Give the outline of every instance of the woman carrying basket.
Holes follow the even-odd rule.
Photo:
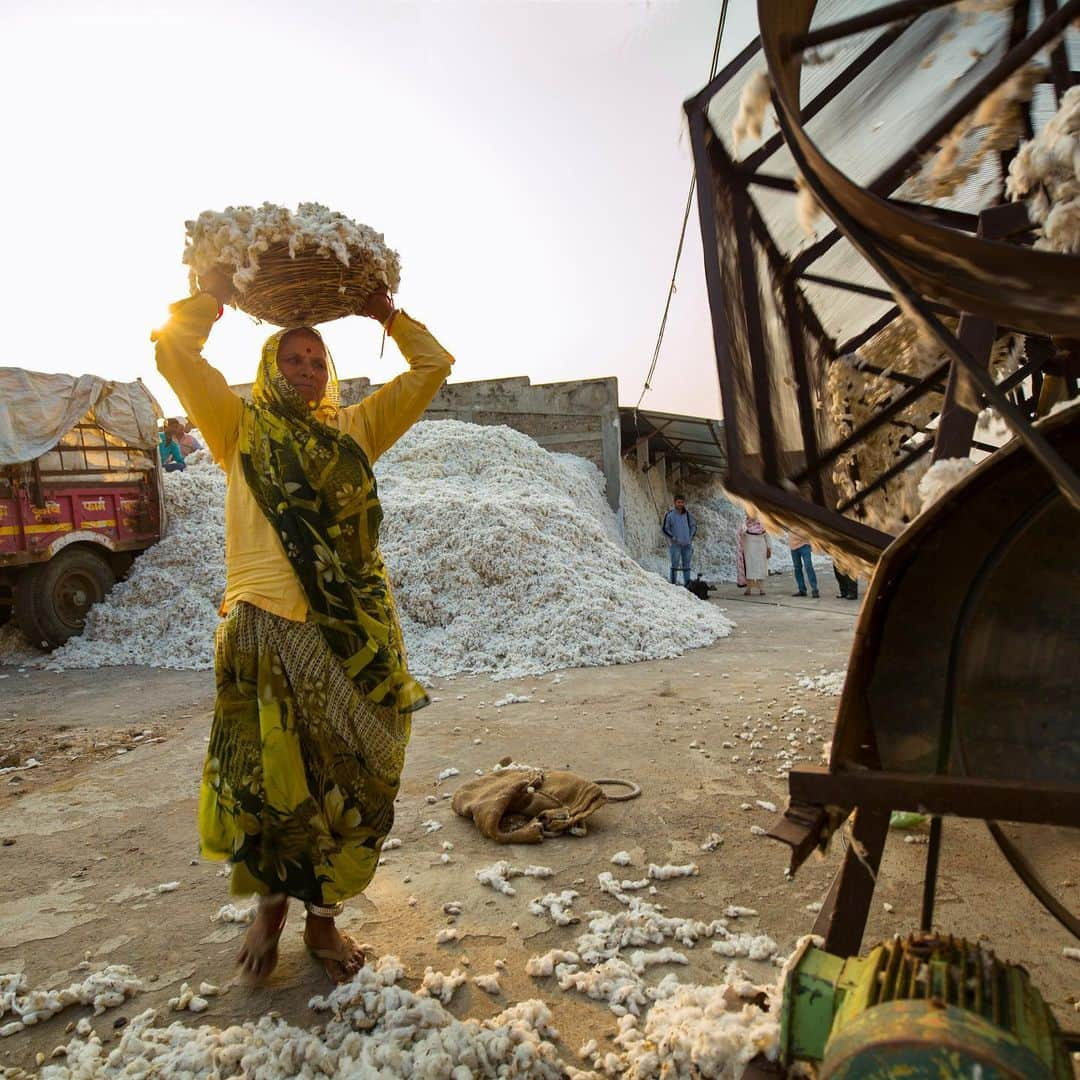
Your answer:
[[[355,406],[340,408],[334,364],[319,334],[309,327],[278,331],[265,342],[250,404],[243,401],[201,356],[201,347],[234,289],[225,273],[215,270],[199,278],[202,292],[171,306],[169,323],[154,333],[157,363],[227,476],[225,531],[227,582],[215,652],[217,698],[201,788],[198,820],[202,852],[208,858],[232,862],[231,893],[261,899],[237,960],[248,977],[259,982],[272,972],[291,897],[306,904],[305,944],[336,982],[349,979],[364,963],[359,945],[334,925],[345,900],[362,892],[373,878],[381,847],[392,825],[412,713],[429,702],[423,688],[411,677],[387,574],[377,547],[381,512],[372,465],[422,414],[449,373],[453,359],[422,325],[394,307],[388,291],[373,295],[358,313],[378,320],[397,344],[411,368]]]

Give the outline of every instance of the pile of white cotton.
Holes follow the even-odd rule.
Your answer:
[[[509,678],[569,667],[595,666],[675,656],[728,635],[732,625],[717,609],[645,572],[613,537],[614,517],[600,497],[600,472],[549,453],[531,439],[506,427],[483,427],[447,420],[418,424],[376,467],[385,510],[382,550],[392,576],[412,669],[428,676],[482,671]],[[583,481],[591,482],[595,494],[583,496]]]
[[[301,203],[295,212],[268,202],[259,207],[228,207],[224,212],[204,211],[193,221],[185,222],[187,240],[182,261],[190,267],[189,281],[192,292],[196,292],[198,275],[221,265],[233,269],[232,282],[240,293],[244,292],[257,277],[260,258],[272,245],[286,243],[291,257],[303,251],[313,251],[353,268],[366,270],[370,280],[362,292],[373,291],[386,282],[394,293],[400,286],[400,262],[397,253],[385,246],[383,235],[317,203]]]
[[[163,475],[168,524],[165,538],[138,558],[127,580],[118,583],[105,601],[90,609],[84,633],[51,654],[47,663],[50,669],[91,668],[132,664],[175,669],[208,669],[213,665],[213,642],[224,585],[224,518],[225,474],[215,465],[207,463]]]
[[[645,572],[620,545],[614,516],[603,495],[603,475],[587,460],[548,453],[529,437],[504,427],[485,427],[450,420],[419,423],[375,466],[385,514],[381,546],[392,579],[412,669],[422,676],[486,671],[500,677],[536,674],[559,668],[602,665],[675,656],[728,635],[732,625],[719,610]],[[165,538],[138,558],[128,578],[89,613],[85,633],[37,663],[57,670],[131,664],[182,669],[212,668],[214,635],[224,586],[224,473],[208,461],[164,476],[169,525]],[[24,640],[12,631],[0,645],[0,661],[27,663]]]

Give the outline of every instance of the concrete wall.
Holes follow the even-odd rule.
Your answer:
[[[528,435],[549,451],[579,455],[593,462],[605,476],[607,501],[617,513],[620,506],[620,460],[621,442],[617,379],[613,377],[559,383],[532,385],[526,376],[502,379],[444,384],[423,416],[425,420],[455,419],[482,425],[504,425]],[[380,388],[365,377],[340,381],[341,406],[355,405]],[[231,387],[242,396],[250,398],[251,383]]]
[[[423,416],[427,420],[454,419],[482,425],[506,425],[529,436],[549,451],[577,454],[595,463],[605,476],[607,499],[614,510],[618,511],[620,500],[620,438],[617,379],[613,377],[560,383],[532,385],[527,377],[446,384],[442,387]],[[379,388],[364,378],[341,381],[341,400],[343,405],[356,404]]]

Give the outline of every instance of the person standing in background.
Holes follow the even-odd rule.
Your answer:
[[[670,580],[672,584],[676,583],[677,570],[681,567],[684,574],[684,585],[689,588],[691,578],[692,542],[697,530],[697,522],[687,509],[684,496],[677,493],[674,497],[674,506],[665,515],[662,525],[662,531],[668,540],[671,564],[670,571]]]
[[[764,525],[754,514],[747,512],[744,521],[737,531],[738,572],[741,579],[747,585],[743,595],[751,596],[756,587],[758,595],[765,596],[762,585],[768,575],[768,560],[771,556],[771,547]]]
[[[807,597],[807,578],[809,581],[812,598],[820,598],[817,578],[812,562],[812,553],[809,541],[805,538],[793,532],[788,532],[788,541],[791,553],[797,590],[792,596],[801,597]]]
[[[858,600],[858,586],[857,579],[848,576],[842,572],[834,561],[833,566],[834,572],[840,591],[837,597],[839,599],[845,599]]]
[[[165,471],[183,471],[185,467],[184,457],[180,447],[175,438],[173,426],[173,421],[169,421],[163,431],[159,432],[159,452],[162,465]]]
[[[178,419],[176,422],[179,429],[176,440],[185,458],[199,450],[203,449],[201,442],[192,435],[193,425],[189,422],[182,425]]]

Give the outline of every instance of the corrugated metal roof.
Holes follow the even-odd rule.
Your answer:
[[[723,472],[727,463],[722,421],[627,407],[620,407],[620,417],[623,453],[627,452],[643,440],[647,440],[650,462],[660,455],[666,455],[669,460],[681,460],[695,467],[710,471]]]

